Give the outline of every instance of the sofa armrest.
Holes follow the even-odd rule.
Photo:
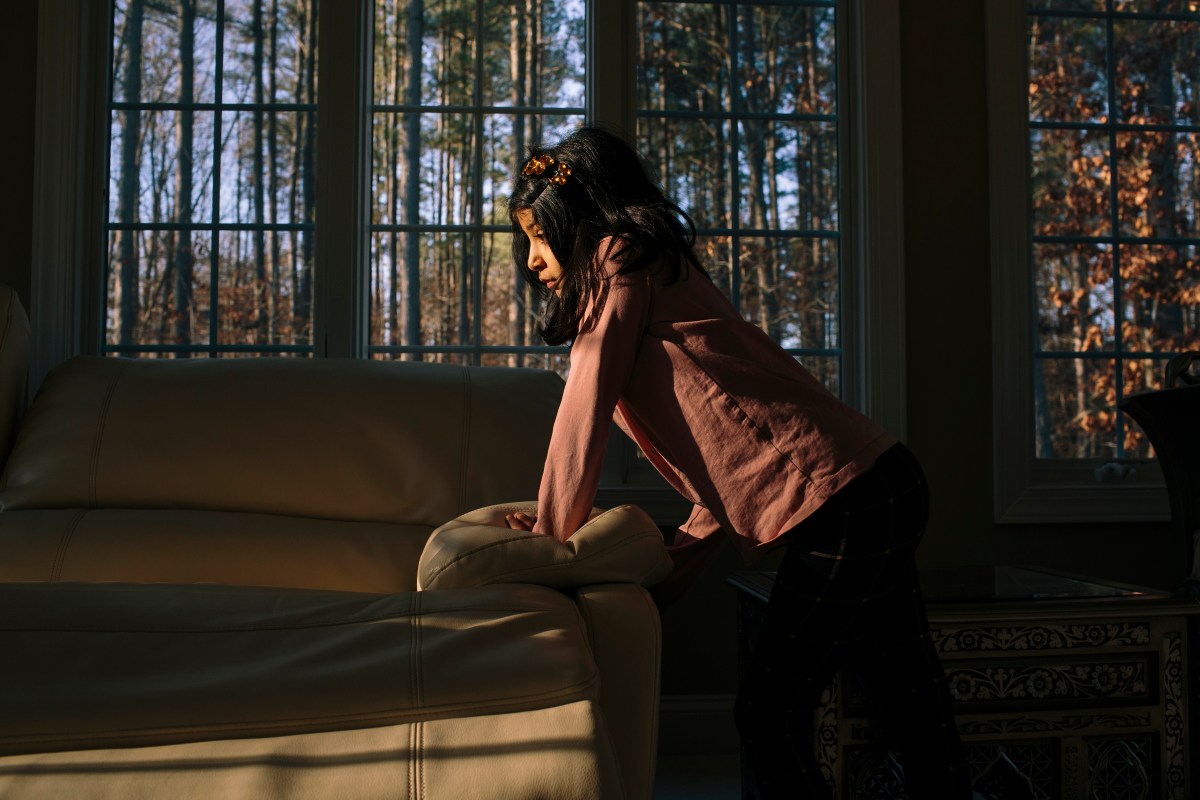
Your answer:
[[[597,583],[633,583],[648,587],[663,579],[673,567],[666,551],[661,532],[645,512],[636,506],[624,505],[605,511],[595,509],[590,519],[564,544],[551,536],[507,528],[505,514],[517,511],[535,512],[536,503],[508,503],[481,508],[458,517],[436,529],[427,542],[418,564],[418,590],[459,588],[496,583],[531,583],[558,589],[569,589]]]

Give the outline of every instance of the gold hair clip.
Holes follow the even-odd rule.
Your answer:
[[[555,162],[554,158],[548,154],[544,154],[539,156],[535,156],[528,161],[522,170],[522,175],[526,176],[531,175],[540,175],[544,173],[547,167]]]
[[[563,186],[566,182],[567,178],[571,176],[572,172],[571,168],[566,163],[560,162],[554,175],[550,178],[550,182],[558,186]]]
[[[521,174],[525,176],[544,174],[549,166],[556,163],[555,159],[548,154],[532,157],[524,166]],[[566,164],[562,162],[557,162],[557,167],[554,174],[549,178],[550,182],[558,186],[563,186],[572,174],[572,169]]]

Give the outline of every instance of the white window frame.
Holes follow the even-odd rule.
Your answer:
[[[1155,465],[1141,470],[1143,480],[1125,483],[1098,483],[1094,473],[1103,460],[1054,462],[1035,458],[1034,443],[1032,308],[1032,269],[1030,237],[1029,138],[1027,85],[1028,79],[1024,2],[986,3],[986,18],[992,314],[994,488],[994,520],[999,523],[1081,523],[1159,521],[1170,519],[1166,491]]]
[[[843,397],[901,438],[906,436],[906,369],[899,14],[899,0],[841,0],[838,6],[843,298]],[[105,193],[106,91],[109,32],[108,4],[85,0],[40,0],[31,306],[34,331],[31,380],[36,387],[50,369],[74,355],[101,352],[104,265],[103,214]],[[318,156],[318,207],[313,341],[315,357],[364,357],[367,338],[367,247],[370,86],[362,74],[367,60],[337,55],[371,51],[371,0],[322,3]],[[587,117],[633,135],[634,125],[635,0],[588,0],[588,38],[605,45],[588,47]],[[670,488],[619,484],[602,487],[599,503],[616,500],[642,503],[657,520],[677,521],[685,506]],[[332,263],[353,268],[329,269]]]

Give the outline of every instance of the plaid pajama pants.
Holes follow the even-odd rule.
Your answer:
[[[915,566],[915,552],[928,518],[928,490],[919,464],[907,448],[898,444],[881,455],[874,467],[830,498],[818,512],[792,531],[766,610],[765,620],[737,697],[734,715],[743,741],[744,763],[753,775],[758,798],[830,798],[831,790],[815,760],[812,738],[814,713],[822,692],[840,667],[854,667],[883,713],[886,727],[900,753],[909,800],[958,800],[971,797],[970,779],[952,714],[947,684],[931,639]]]

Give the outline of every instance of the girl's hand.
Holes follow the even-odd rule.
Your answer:
[[[518,512],[505,515],[505,520],[510,529],[532,531],[534,525],[537,519],[537,515],[524,512]]]

